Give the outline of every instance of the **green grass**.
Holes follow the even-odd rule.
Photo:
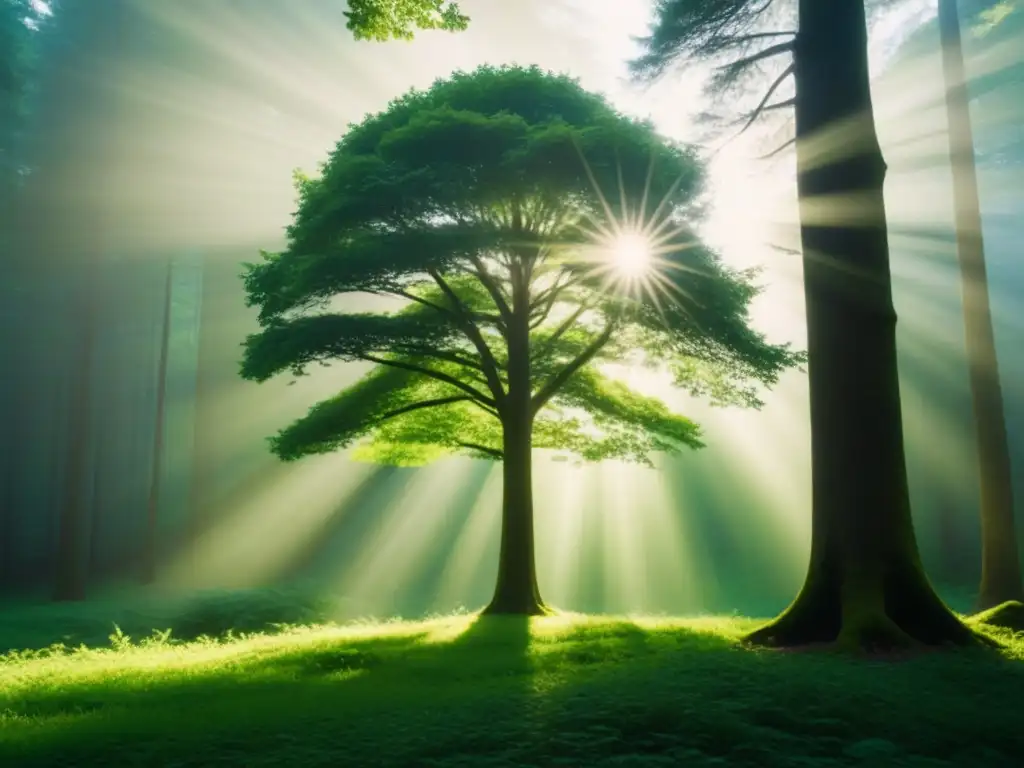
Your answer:
[[[0,659],[0,765],[20,766],[419,766],[758,766],[971,767],[1020,766],[1024,757],[1024,635],[1001,634],[1006,652],[933,652],[906,659],[865,660],[818,652],[755,652],[738,647],[734,638],[754,622],[741,619],[639,619],[556,616],[526,621],[465,615],[425,621],[293,628],[276,633],[182,643],[157,635],[141,642],[113,635],[112,647],[12,652]]]

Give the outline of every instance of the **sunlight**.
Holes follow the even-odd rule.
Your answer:
[[[146,225],[140,253],[157,246],[190,247],[206,252],[219,244],[276,246],[293,207],[292,168],[312,168],[350,124],[408,89],[484,62],[524,61],[573,74],[628,113],[652,119],[663,134],[681,142],[700,140],[693,116],[701,105],[692,81],[706,69],[700,66],[651,90],[632,89],[622,76],[633,33],[642,34],[647,6],[576,0],[493,5],[477,0],[465,4],[474,24],[462,35],[426,34],[409,43],[380,46],[355,44],[341,24],[329,23],[313,5],[284,12],[268,5],[244,11],[217,4],[187,12],[168,4],[146,4],[144,12],[171,42],[165,55],[143,57],[114,84],[126,104],[125,158],[107,192]],[[488,597],[500,524],[500,471],[455,463],[382,482],[372,499],[350,500],[369,472],[341,457],[308,460],[271,472],[262,440],[315,401],[355,379],[362,370],[351,365],[314,373],[293,387],[244,384],[236,379],[237,342],[256,326],[237,285],[225,290],[224,311],[204,300],[205,342],[213,328],[222,357],[203,412],[214,414],[219,475],[244,486],[190,559],[172,567],[176,576],[251,583],[313,545],[332,582],[378,614],[392,609],[398,591],[428,593],[435,610]],[[777,571],[782,549],[796,560],[806,548],[809,444],[803,380],[795,379],[768,395],[764,412],[724,412],[695,401],[664,382],[642,381],[635,381],[706,427],[709,449],[668,462],[664,471],[604,465],[576,469],[538,457],[535,480],[541,590],[554,605],[569,606],[602,578],[602,606],[701,611],[723,590],[708,541],[725,553],[746,552],[753,542],[771,541],[776,551],[761,561]],[[875,84],[879,133],[891,170],[886,188],[899,310],[933,340],[957,334],[959,305],[940,316],[934,298],[956,286],[938,267],[952,258],[923,236],[897,234],[899,229],[949,229],[951,216],[946,155],[938,50],[903,62]],[[800,254],[772,250],[768,244],[794,245],[772,233],[796,230],[792,156],[765,165],[752,159],[774,148],[756,129],[709,158],[709,217],[694,222],[700,235],[731,267],[765,266],[760,283],[769,287],[752,308],[756,327],[774,339],[805,343]],[[669,300],[664,284],[661,223],[649,202],[595,236],[593,266],[613,283]],[[963,461],[950,439],[952,428],[907,376],[908,448],[934,471]],[[834,162],[848,147],[852,125],[836,125],[809,140],[804,148],[812,163]],[[814,200],[809,213],[826,223],[857,221],[858,200]],[[974,61],[975,71],[997,71],[1020,61],[1020,51],[994,46]],[[988,174],[1006,198],[1020,186],[1020,171],[1008,168]],[[338,546],[323,533],[343,517],[348,544]],[[1000,122],[1018,125],[1020,107],[1007,102]],[[234,259],[255,258],[255,250],[243,245]],[[444,560],[443,570],[433,574],[430,555]]]
[[[616,271],[624,278],[631,281],[642,277],[651,269],[653,260],[651,243],[643,234],[634,232],[624,232],[617,237],[613,245],[612,256]]]

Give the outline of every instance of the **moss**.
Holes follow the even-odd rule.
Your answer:
[[[1024,603],[1016,601],[1008,601],[971,617],[971,621],[977,624],[1005,629],[1015,632],[1024,632]]]

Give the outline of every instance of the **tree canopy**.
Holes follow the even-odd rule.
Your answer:
[[[244,280],[249,304],[258,307],[262,331],[247,338],[241,375],[259,382],[286,370],[301,376],[312,362],[363,361],[377,365],[362,381],[315,407],[272,439],[273,451],[285,460],[360,444],[360,455],[387,463],[420,464],[453,452],[500,460],[503,456],[502,430],[513,416],[510,394],[525,379],[533,447],[564,451],[586,460],[612,458],[650,463],[652,453],[702,445],[699,427],[657,399],[634,391],[594,363],[626,361],[672,372],[677,384],[722,404],[759,405],[757,392],[802,358],[787,347],[770,344],[748,325],[747,306],[758,291],[752,272],[731,270],[695,239],[688,225],[702,186],[702,171],[693,150],[664,140],[646,123],[623,116],[571,79],[532,68],[484,67],[437,82],[427,91],[411,91],[348,131],[315,178],[298,175],[299,207],[288,233],[288,248],[248,267]],[[649,275],[625,279],[609,266],[618,235],[635,230],[651,238],[655,255]],[[345,296],[358,292],[405,301],[391,312],[345,312]]]
[[[393,39],[413,39],[416,30],[434,30],[461,31],[467,28],[469,20],[461,11],[458,3],[442,0],[348,0],[349,10],[345,12],[347,27],[357,40],[369,40],[382,42]]]

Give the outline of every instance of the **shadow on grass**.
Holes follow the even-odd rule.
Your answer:
[[[327,632],[215,648],[201,665],[172,652],[112,666],[108,674],[90,678],[86,659],[28,685],[14,678],[6,690],[0,673],[0,757],[24,768],[45,765],[107,766],[308,765],[439,766],[610,765],[729,765],[765,768],[800,765],[1014,766],[1009,756],[1024,753],[1024,733],[1019,730],[1024,664],[980,653],[933,654],[897,663],[856,660],[828,654],[783,654],[740,649],[728,623],[645,622],[577,616],[537,618],[470,617],[381,629],[378,636],[353,637]]]

